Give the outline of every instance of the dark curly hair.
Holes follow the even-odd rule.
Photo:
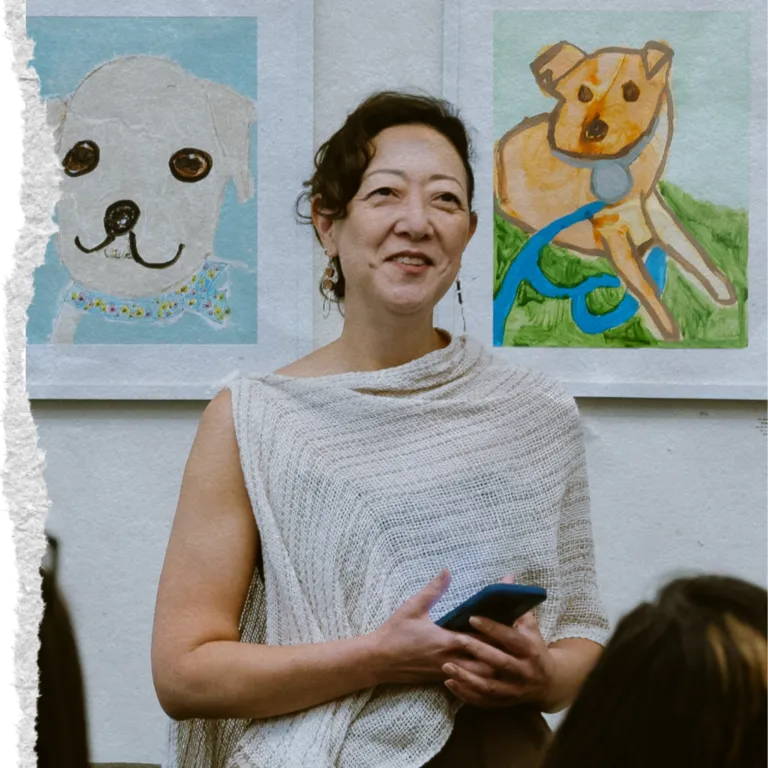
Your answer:
[[[471,162],[473,154],[471,140],[467,128],[454,107],[447,101],[423,95],[394,91],[383,91],[370,95],[348,116],[342,127],[319,148],[314,157],[315,174],[303,184],[303,190],[296,202],[296,215],[304,223],[312,223],[311,204],[313,198],[319,196],[325,212],[333,219],[343,219],[347,214],[348,205],[359,189],[363,175],[373,157],[373,139],[385,129],[399,125],[418,124],[427,126],[442,134],[454,146],[462,161],[467,175],[468,201],[471,210],[474,191],[474,178]],[[331,260],[338,276],[334,289],[326,292],[321,281],[320,291],[324,298],[337,302],[344,301],[345,283],[338,254]]]

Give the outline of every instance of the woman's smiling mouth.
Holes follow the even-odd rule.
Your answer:
[[[428,267],[433,266],[432,259],[420,251],[403,251],[389,257],[386,261],[394,263],[403,273],[415,275],[423,273]]]

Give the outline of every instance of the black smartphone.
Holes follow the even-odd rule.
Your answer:
[[[468,620],[472,616],[477,616],[510,626],[519,618],[546,599],[547,595],[546,589],[540,587],[516,584],[496,583],[484,588],[436,621],[436,624],[446,629],[459,632],[469,632],[474,630]]]

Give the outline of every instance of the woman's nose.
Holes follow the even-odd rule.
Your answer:
[[[432,225],[426,208],[421,201],[412,200],[404,202],[395,229],[398,234],[406,234],[416,241],[432,234]]]

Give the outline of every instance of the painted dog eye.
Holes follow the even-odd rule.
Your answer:
[[[98,165],[100,154],[98,145],[94,142],[88,140],[84,140],[77,143],[69,150],[64,158],[63,163],[64,172],[71,177],[76,177],[84,175],[94,170]]]
[[[632,80],[627,82],[622,85],[623,97],[626,102],[633,102],[637,101],[640,95],[640,89]]]
[[[171,158],[169,162],[170,171],[175,178],[180,181],[190,183],[196,182],[202,180],[210,173],[213,163],[211,156],[203,150],[192,148],[185,148],[176,152]]]
[[[590,102],[593,97],[593,93],[590,88],[585,85],[581,85],[578,92],[578,98],[580,102],[586,103]]]

